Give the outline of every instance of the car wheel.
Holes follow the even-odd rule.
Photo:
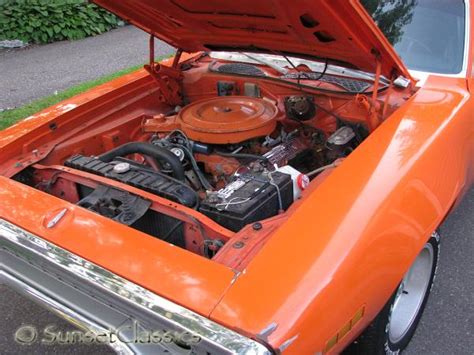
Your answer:
[[[345,353],[350,354],[369,354],[373,355],[392,354],[397,354],[404,350],[413,336],[427,302],[435,277],[440,247],[439,233],[435,232],[420,253],[402,280],[398,288],[382,310],[371,324],[354,344],[349,347]]]

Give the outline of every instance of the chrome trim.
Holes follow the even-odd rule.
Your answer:
[[[97,334],[109,331],[94,322],[71,309],[66,307],[52,298],[45,295],[8,272],[0,269],[0,281],[6,284],[19,293],[26,297],[34,300],[43,307],[51,311],[60,317],[72,323],[79,328],[90,331]],[[108,345],[118,354],[128,355],[133,353],[127,346],[127,345],[117,340],[117,342]]]
[[[203,341],[197,347],[204,346],[206,351],[213,353],[234,354],[272,354],[269,350],[261,343],[241,335],[158,295],[70,252],[24,230],[0,218],[0,251],[5,251],[29,265],[44,272],[54,267],[56,271],[51,272],[49,276],[55,277],[61,271],[68,276],[60,281],[76,289],[81,285],[85,290],[90,289],[101,290],[107,297],[109,303],[112,299],[119,300],[125,307],[139,309],[145,318],[150,316],[166,329],[178,330],[182,332],[188,332],[200,337]],[[43,305],[56,312],[72,319],[80,325],[93,332],[104,329],[99,325],[86,319],[71,307],[54,300],[38,287],[22,282],[21,275],[13,275],[15,270],[2,258],[0,262],[0,277],[3,281],[29,295]],[[120,345],[119,352],[128,352]],[[74,279],[74,283],[68,281],[67,277]]]
[[[64,208],[56,214],[47,224],[46,227],[50,229],[56,226],[57,223],[65,216],[68,211],[68,209],[66,208]]]

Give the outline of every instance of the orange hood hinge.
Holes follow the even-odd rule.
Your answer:
[[[182,94],[182,88],[181,81],[183,77],[181,70],[177,67],[183,50],[178,49],[174,58],[172,67],[167,66],[155,62],[155,36],[151,35],[149,42],[149,64],[145,65],[144,67],[159,85],[160,95],[160,100],[172,106],[181,105],[183,101]]]

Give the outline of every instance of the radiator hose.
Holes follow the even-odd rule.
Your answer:
[[[132,143],[127,143],[98,156],[98,159],[104,162],[110,162],[116,158],[136,153],[150,157],[156,160],[158,166],[163,167],[163,162],[168,163],[174,178],[181,181],[185,181],[184,169],[178,157],[167,149],[153,145],[153,144],[141,142],[130,142]]]

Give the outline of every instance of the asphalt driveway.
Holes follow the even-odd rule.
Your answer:
[[[0,109],[4,109],[17,107],[39,98],[53,94],[57,91],[61,91],[78,84],[87,81],[130,67],[144,63],[148,61],[148,34],[131,26],[127,26],[96,37],[90,37],[83,40],[71,42],[67,41],[59,42],[43,46],[34,46],[26,49],[9,51],[0,49]],[[156,57],[173,53],[172,47],[158,41],[155,49]]]
[[[125,27],[97,37],[75,42],[64,42],[12,52],[0,51],[0,109],[11,108],[82,82],[128,67],[147,61],[147,35],[131,27]],[[473,354],[474,348],[474,190],[471,190],[459,208],[453,212],[441,228],[442,240],[441,258],[436,283],[420,326],[406,354]],[[70,330],[72,326],[8,289],[4,285],[0,285],[0,354],[32,353],[43,354],[102,353],[111,352],[107,347],[81,345],[33,346],[19,345],[14,340],[14,333],[23,325],[31,325],[41,329],[50,324],[55,325],[57,329]],[[161,44],[157,47],[158,55],[171,53],[171,47]]]

